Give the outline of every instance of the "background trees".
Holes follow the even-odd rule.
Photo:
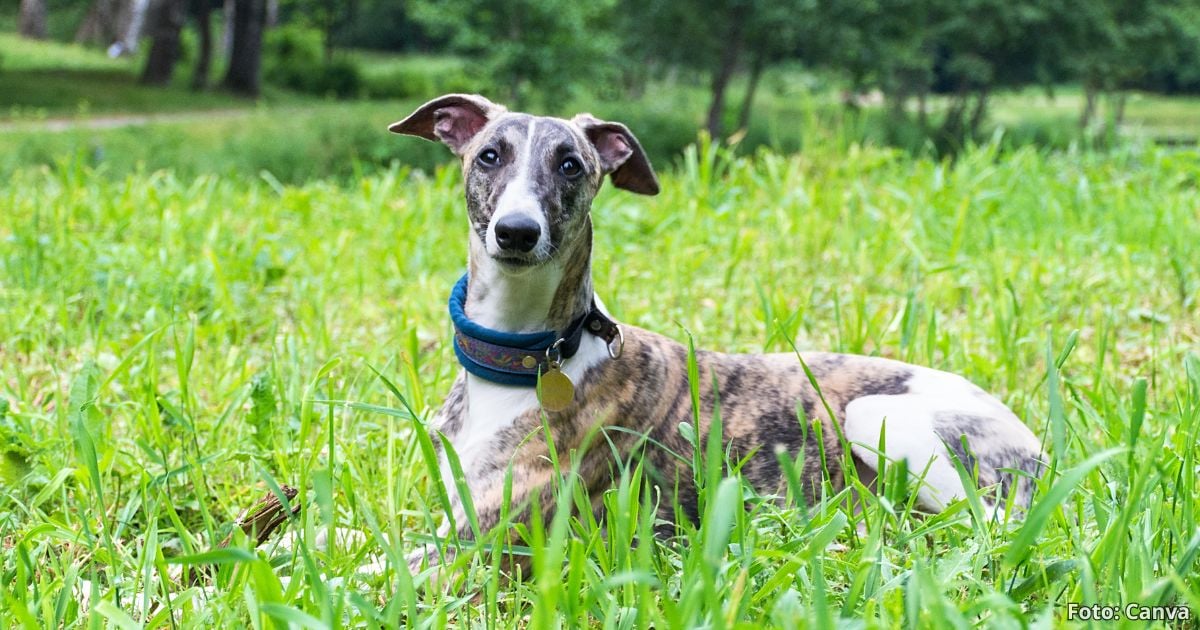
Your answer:
[[[747,88],[737,117],[739,129],[748,123],[754,94],[762,74],[770,65],[795,55],[808,30],[815,7],[813,0],[701,0],[690,3],[680,3],[667,0],[628,0],[621,5],[623,20],[621,24],[623,61],[644,62],[663,68],[684,68],[703,74],[711,92],[704,126],[713,138],[723,137],[726,130],[727,93],[736,75],[744,71],[748,76]]]
[[[153,40],[141,78],[142,83],[160,85],[169,83],[176,63],[180,55],[180,36],[187,11],[187,0],[155,0],[151,9],[149,33]]]
[[[614,63],[620,63],[621,37],[611,27],[615,3],[611,0],[570,3],[549,2],[544,0],[515,0],[499,3],[482,0],[445,0],[437,3],[412,3],[413,17],[429,34],[443,42],[446,48],[469,58],[469,66],[477,77],[486,77],[498,92],[511,102],[526,103],[536,94],[549,98],[561,97],[578,86],[593,85],[610,77]]]
[[[46,9],[45,0],[20,0],[18,28],[19,33],[26,37],[38,39],[46,37],[47,33],[46,22]]]
[[[214,67],[224,70],[223,88],[243,95],[258,95],[263,79],[291,89],[341,97],[361,96],[365,89],[353,57],[338,51],[367,49],[452,55],[462,62],[445,68],[456,76],[383,93],[408,96],[449,87],[487,91],[520,106],[537,99],[551,105],[578,96],[617,100],[639,97],[655,86],[679,82],[703,86],[708,96],[701,124],[715,138],[726,138],[749,128],[759,84],[783,63],[820,77],[852,107],[879,99],[892,125],[951,146],[978,134],[996,94],[1035,86],[1051,92],[1064,83],[1078,86],[1082,98],[1077,122],[1082,129],[1092,129],[1101,105],[1119,124],[1129,90],[1200,93],[1200,0],[605,0],[582,3],[536,0],[495,3],[478,0],[418,0],[402,3],[378,0],[55,0],[22,0],[13,19],[23,36],[41,37],[71,28],[77,40],[105,46],[113,56],[136,52],[140,39],[150,39],[141,81],[156,85],[170,84],[178,61],[192,59],[191,85],[204,90]],[[397,83],[410,80],[398,69]],[[217,19],[226,26],[214,34]]]
[[[232,91],[251,96],[258,95],[260,88],[262,46],[267,10],[267,0],[235,0],[232,4],[232,28],[231,51],[223,86]]]

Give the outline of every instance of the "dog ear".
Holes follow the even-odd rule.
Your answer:
[[[461,151],[489,120],[506,111],[504,107],[496,104],[479,95],[449,94],[430,101],[420,107],[406,118],[389,126],[389,132],[416,136],[433,141],[440,141],[445,144],[457,155],[461,155]]]
[[[649,195],[656,195],[659,191],[659,185],[654,171],[639,142],[626,126],[620,123],[602,121],[585,112],[576,116],[571,120],[582,129],[599,154],[602,168],[605,173],[611,174],[610,178],[615,186],[632,192]]]

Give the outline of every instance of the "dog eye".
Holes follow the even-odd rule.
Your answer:
[[[477,161],[484,166],[495,166],[499,164],[500,160],[499,153],[493,149],[487,149],[478,154]]]
[[[559,165],[559,170],[561,174],[570,179],[577,177],[582,173],[582,168],[579,162],[574,158],[567,158]]]

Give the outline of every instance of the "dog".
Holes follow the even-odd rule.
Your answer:
[[[591,273],[592,235],[591,204],[606,175],[617,188],[649,196],[659,192],[657,177],[640,143],[625,125],[581,114],[569,120],[511,112],[479,95],[451,94],[427,102],[388,130],[445,144],[461,160],[468,222],[468,270],[450,295],[455,353],[463,368],[431,424],[431,434],[453,447],[482,532],[496,526],[505,510],[504,477],[511,471],[511,505],[552,507],[557,471],[550,455],[576,453],[579,475],[597,503],[612,479],[613,447],[624,457],[639,455],[663,495],[677,499],[660,506],[660,518],[670,521],[678,511],[694,521],[700,517],[690,463],[693,446],[678,427],[694,418],[686,346],[662,335],[614,321],[594,294]],[[785,488],[778,453],[801,459],[806,500],[816,499],[824,481],[840,489],[846,447],[866,484],[877,471],[881,455],[921,474],[916,492],[919,506],[935,512],[965,495],[964,478],[974,480],[988,509],[999,510],[1012,492],[1012,505],[1027,505],[1045,460],[1038,439],[1006,405],[960,376],[884,358],[828,353],[737,355],[698,351],[700,436],[708,436],[714,409],[719,405],[724,445],[733,458],[749,457],[740,473],[761,494],[782,493]],[[440,469],[458,536],[469,540],[473,534],[444,449]],[[427,549],[409,558],[412,570],[436,560]],[[598,446],[589,436],[608,427],[604,441]]]

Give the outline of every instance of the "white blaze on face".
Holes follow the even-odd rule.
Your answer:
[[[540,234],[538,242],[530,253],[533,257],[542,258],[549,254],[550,243],[548,222],[535,189],[531,171],[537,167],[535,154],[533,147],[537,120],[531,118],[524,140],[514,157],[518,169],[516,174],[506,185],[498,200],[490,221],[486,236],[485,244],[487,252],[491,255],[498,255],[501,251],[495,235],[495,227],[501,219],[511,216],[525,216],[537,222],[540,228]]]

